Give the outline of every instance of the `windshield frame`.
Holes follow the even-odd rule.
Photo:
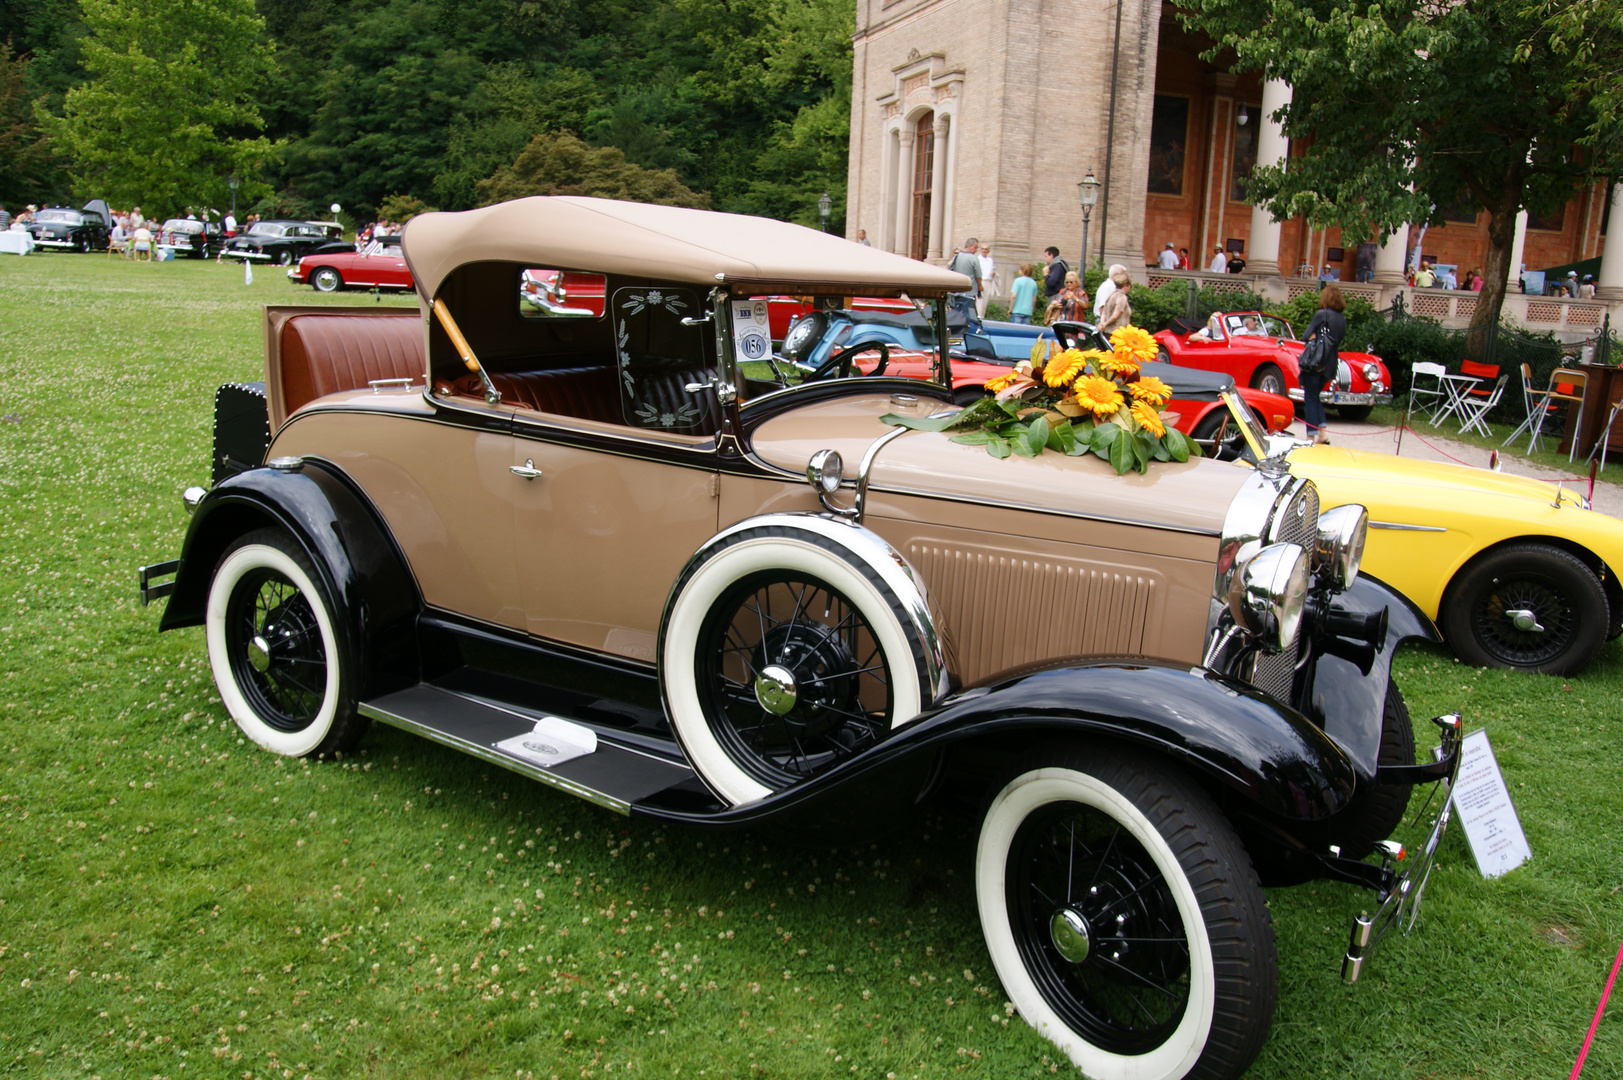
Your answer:
[[[44,224],[64,224],[72,226],[85,224],[85,215],[83,211],[66,208],[47,208],[35,212],[33,221]]]

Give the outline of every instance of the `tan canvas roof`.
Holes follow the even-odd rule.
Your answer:
[[[853,295],[894,295],[903,292],[922,298],[969,289],[969,279],[939,267],[861,245],[805,227],[758,217],[593,198],[555,196],[525,198],[470,211],[424,214],[410,220],[403,233],[403,249],[422,296],[433,299],[446,277],[463,264],[488,261],[521,263],[541,268],[592,271],[708,286],[724,283],[737,295],[781,292]]]

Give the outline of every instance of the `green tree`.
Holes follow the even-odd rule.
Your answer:
[[[482,205],[534,195],[565,195],[598,197],[685,207],[710,208],[709,197],[684,187],[674,170],[648,170],[627,161],[624,154],[614,147],[593,147],[567,131],[536,135],[513,164],[500,167],[492,177],[478,185]]]
[[[273,52],[251,0],[81,0],[87,35],[82,44],[89,81],[66,93],[63,117],[40,116],[69,160],[76,190],[85,197],[99,196],[121,204],[143,202],[153,208],[218,207],[229,197],[225,178],[234,173],[242,177],[245,198],[268,190],[254,175],[276,148],[258,133],[264,126],[253,95],[274,67]]]
[[[49,142],[37,123],[27,96],[29,60],[13,55],[9,43],[0,41],[0,204],[16,210],[18,204],[40,198],[52,166]]]
[[[1526,7],[1528,0],[1483,0],[1441,4],[1431,0],[1379,0],[1354,6],[1323,0],[1192,0],[1182,19],[1218,42],[1210,55],[1233,48],[1239,70],[1256,70],[1291,83],[1294,98],[1281,115],[1286,134],[1304,151],[1285,166],[1257,168],[1251,183],[1252,196],[1280,217],[1305,216],[1316,226],[1340,225],[1352,241],[1386,235],[1403,223],[1439,222],[1439,208],[1453,205],[1489,212],[1489,241],[1476,329],[1497,322],[1508,279],[1517,211],[1552,213],[1588,184],[1623,170],[1611,133],[1623,119],[1599,113],[1585,82],[1592,73],[1571,50],[1559,51],[1544,28],[1544,14]]]

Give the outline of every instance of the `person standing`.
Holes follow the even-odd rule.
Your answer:
[[[1163,269],[1178,269],[1179,260],[1174,243],[1168,242],[1158,256],[1158,266]]]
[[[1045,250],[1047,260],[1044,265],[1045,276],[1044,285],[1045,295],[1050,298],[1056,297],[1063,288],[1066,275],[1069,271],[1067,264],[1060,256],[1058,247],[1049,246]]]
[[[237,227],[237,223],[233,213],[228,211],[223,220],[224,234],[227,238],[236,236]]]
[[[139,206],[135,206],[131,212],[129,226],[132,232],[141,229],[145,223],[145,219]]]
[[[12,218],[3,205],[0,205],[0,231],[4,231],[8,229]]]
[[[1088,299],[1077,272],[1071,270],[1066,274],[1061,290],[1050,299],[1045,314],[1045,324],[1050,325],[1060,321],[1071,322],[1081,322],[1086,316]]]
[[[1011,290],[1011,322],[1028,326],[1032,321],[1037,287],[1033,276],[1034,268],[1032,264],[1020,264],[1019,275],[1013,283]]]
[[[1227,259],[1226,273],[1237,274],[1244,272],[1246,261],[1241,254],[1237,253]]]
[[[856,236],[856,243],[862,246],[871,246],[866,233],[866,229],[858,229]]]
[[[1216,273],[1225,273],[1227,269],[1227,258],[1221,245],[1217,245],[1214,249],[1214,254],[1209,264],[1208,268],[1209,272]]]
[[[978,248],[978,259],[980,266],[979,291],[976,304],[978,317],[984,320],[988,304],[995,290],[995,265],[991,253],[990,245],[982,242]]]
[[[1131,278],[1124,266],[1114,265],[1111,269],[1110,282],[1114,287],[1108,296],[1100,312],[1098,328],[1101,333],[1108,335],[1116,329],[1130,325],[1132,317],[1132,311],[1128,296],[1131,285]]]
[[[1188,247],[1182,247],[1180,251],[1177,269],[1186,270],[1192,270],[1192,260]]]
[[[1304,341],[1310,341],[1316,333],[1325,335],[1328,354],[1331,358],[1337,357],[1340,344],[1346,335],[1345,302],[1338,285],[1330,282],[1321,289],[1318,309],[1310,321],[1303,336]],[[1338,366],[1333,358],[1328,369],[1319,372],[1299,372],[1299,383],[1303,393],[1304,414],[1307,431],[1313,436],[1315,444],[1326,444],[1330,441],[1324,428],[1325,416],[1322,392],[1326,384],[1333,378]]]
[[[970,237],[953,257],[947,268],[970,279],[970,289],[964,292],[951,294],[949,302],[951,309],[961,312],[967,321],[973,321],[976,311],[976,303],[979,293],[981,266],[978,253],[978,238]]]
[[[1120,264],[1112,264],[1108,269],[1106,278],[1100,285],[1092,306],[1096,324],[1101,317],[1104,305],[1117,287],[1116,280],[1118,273],[1126,275],[1126,268]]]
[[[1585,274],[1578,288],[1578,297],[1582,299],[1591,300],[1595,298],[1596,292],[1593,276]]]
[[[1422,261],[1419,270],[1414,274],[1413,286],[1419,288],[1429,288],[1435,286],[1437,279],[1429,262]]]

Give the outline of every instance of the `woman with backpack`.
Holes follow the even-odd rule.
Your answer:
[[[1321,395],[1325,386],[1335,378],[1338,366],[1339,346],[1347,331],[1343,293],[1332,281],[1324,285],[1320,293],[1319,307],[1307,327],[1304,336],[1304,346],[1299,358],[1299,384],[1303,393],[1305,425],[1315,444],[1326,444],[1330,441],[1324,429],[1325,413]]]

